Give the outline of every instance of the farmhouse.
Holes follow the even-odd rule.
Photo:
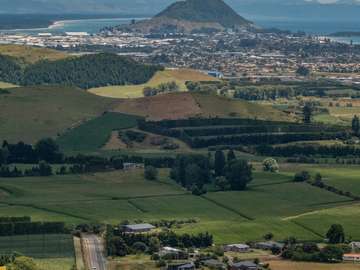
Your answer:
[[[240,253],[249,252],[250,248],[248,245],[244,244],[230,244],[232,245],[227,245],[224,247],[224,251],[229,252],[236,252]]]
[[[225,265],[221,262],[217,260],[213,259],[210,259],[203,261],[202,264],[207,267],[211,269],[225,269]]]
[[[269,242],[260,242],[255,244],[255,247],[259,249],[266,250],[270,250],[274,248],[282,249],[284,246],[284,244],[272,241],[267,241]]]
[[[343,260],[346,262],[355,262],[360,263],[360,253],[356,254],[344,254],[343,256]]]
[[[166,269],[169,270],[195,270],[195,266],[194,263],[190,262],[188,262],[186,263],[170,264],[168,265]]]
[[[170,256],[175,259],[183,259],[188,257],[188,254],[185,252],[179,249],[174,248],[170,247],[162,247],[158,254],[161,258],[164,257],[168,257]]]
[[[125,163],[123,164],[124,170],[127,170],[142,169],[144,168],[144,164],[140,163]]]
[[[244,261],[236,263],[235,263],[231,265],[230,269],[233,270],[259,270],[258,265],[250,261]]]
[[[125,231],[125,232],[132,233],[137,233],[148,232],[155,228],[154,226],[150,224],[145,223],[143,224],[138,224],[128,225],[124,225],[123,227]]]
[[[360,242],[352,242],[349,244],[352,250],[360,250]]]

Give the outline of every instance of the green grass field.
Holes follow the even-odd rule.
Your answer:
[[[93,151],[97,150],[106,144],[113,130],[117,130],[135,127],[137,125],[137,121],[138,117],[117,113],[107,113],[89,121],[69,131],[59,138],[58,137],[58,142],[62,150],[69,151]]]
[[[26,256],[37,258],[73,258],[74,256],[73,240],[72,235],[63,235],[28,235],[10,236],[0,237],[0,254],[10,254],[14,252],[18,252]]]
[[[337,223],[342,224],[344,228],[346,235],[349,239],[360,239],[360,232],[358,228],[358,225],[360,221],[360,204],[354,204],[352,205],[340,206],[334,208],[311,212],[307,214],[296,217],[291,221],[297,222],[296,223],[311,229],[322,235],[326,234],[327,230],[332,224]],[[321,222],[318,221],[321,220]]]
[[[181,219],[196,218],[199,222],[176,229],[180,232],[194,233],[208,231],[214,234],[216,243],[228,243],[236,241],[259,240],[268,232],[273,232],[276,239],[283,239],[290,236],[295,236],[299,239],[310,240],[321,240],[324,232],[317,230],[321,225],[325,228],[329,225],[329,221],[315,216],[309,215],[313,220],[314,226],[297,222],[304,214],[334,209],[343,205],[347,198],[304,184],[290,182],[293,174],[287,173],[274,174],[259,172],[254,173],[254,180],[247,191],[239,192],[222,192],[210,193],[200,197],[191,195],[168,179],[168,170],[162,169],[160,173],[159,181],[152,182],[144,180],[142,170],[124,172],[120,171],[87,175],[76,175],[11,179],[0,179],[0,188],[7,192],[0,199],[0,216],[29,215],[35,220],[45,220],[64,221],[70,224],[89,222],[106,222],[116,224],[124,220],[137,220],[152,221],[162,219]],[[346,223],[351,222],[349,218]]]
[[[71,270],[74,264],[74,259],[72,258],[55,258],[51,259],[36,259],[35,261],[40,270]]]
[[[217,79],[197,71],[189,69],[176,69],[172,70],[168,70],[160,71],[156,73],[150,81],[144,84],[136,85],[114,86],[109,86],[90,89],[89,92],[101,96],[116,98],[136,98],[143,97],[143,89],[146,87],[156,87],[163,83],[173,82],[173,81],[177,83],[181,91],[187,91],[186,81],[216,81]]]
[[[0,120],[0,138],[16,143],[22,141],[29,143],[33,143],[38,140],[45,137],[54,137],[65,132],[69,128],[75,127],[87,120],[92,119],[100,115],[110,107],[114,100],[96,96],[75,88],[57,87],[21,87],[10,90],[10,94],[4,94],[0,95],[0,105],[1,109]]]
[[[293,165],[288,165],[285,169],[286,171],[291,172],[305,170],[309,171],[313,175],[319,173],[322,175],[324,183],[337,188],[344,191],[348,191],[356,195],[360,195],[360,180],[359,176],[360,166],[356,165],[297,165],[291,166]]]

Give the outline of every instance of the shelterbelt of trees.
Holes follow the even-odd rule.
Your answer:
[[[26,86],[35,85],[61,85],[76,86],[83,89],[112,85],[124,85],[141,84],[146,82],[158,71],[164,69],[160,66],[150,65],[146,65],[138,63],[129,58],[107,53],[100,53],[102,54],[86,55],[79,57],[70,57],[65,59],[54,61],[43,60],[36,63],[27,65],[15,57],[0,55],[0,81]]]

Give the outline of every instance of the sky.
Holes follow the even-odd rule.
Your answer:
[[[0,13],[50,13],[54,14],[65,13],[107,13],[130,14],[146,14],[151,15],[157,13],[175,0],[0,0]],[[334,16],[338,13],[345,18],[359,15],[351,7],[360,7],[360,0],[224,0],[229,4],[241,15],[262,16],[270,16],[274,17],[285,16],[312,16],[312,10],[317,10],[314,14]],[[308,10],[311,14],[306,14]]]

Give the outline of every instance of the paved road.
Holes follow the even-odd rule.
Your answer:
[[[85,263],[88,270],[106,270],[106,259],[104,255],[104,249],[103,244],[100,237],[99,237],[95,235],[85,235],[85,233],[82,237],[83,250],[85,259]]]

